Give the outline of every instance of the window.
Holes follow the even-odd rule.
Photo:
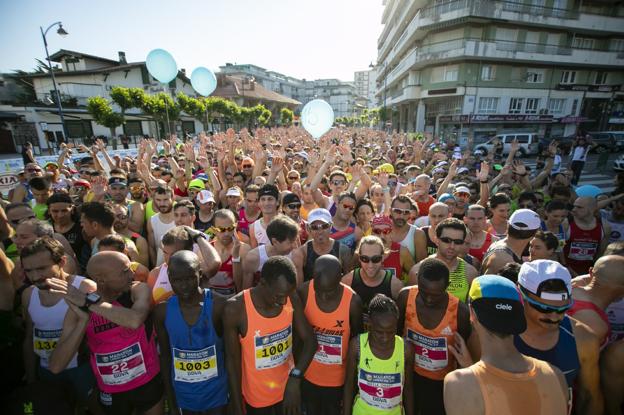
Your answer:
[[[509,110],[509,114],[517,114],[521,113],[524,99],[522,98],[511,98],[510,103]]]
[[[143,134],[142,124],[141,121],[137,121],[129,120],[123,124],[123,130],[125,135],[132,136],[142,136]]]
[[[578,108],[578,104],[579,100],[578,99],[574,99],[572,104],[572,108],[570,114],[574,116],[576,113]]]
[[[527,134],[519,134],[514,138],[521,144],[528,144],[529,142],[529,135]]]
[[[529,68],[527,71],[526,78],[526,82],[529,83],[543,83],[544,75],[544,70],[542,69],[533,69]]]
[[[526,102],[526,106],[525,113],[528,114],[537,114],[540,100],[539,98],[527,98]]]
[[[93,133],[91,122],[87,120],[79,120],[81,121],[73,120],[66,120],[65,123],[67,129],[68,137],[75,138],[82,138],[91,136]]]
[[[576,71],[563,71],[562,73],[561,80],[560,84],[574,84],[575,82],[576,75]]]
[[[488,81],[494,80],[495,78],[495,71],[496,67],[492,65],[483,65],[481,69],[481,80]]]
[[[479,100],[479,113],[486,114],[496,114],[497,110],[499,98],[495,97],[481,97]]]
[[[597,72],[594,80],[594,84],[597,85],[603,85],[607,84],[607,80],[608,74],[607,72]]]
[[[550,99],[548,103],[548,110],[550,114],[562,114],[565,104],[565,99]]]
[[[612,39],[611,41],[610,50],[614,51],[618,51],[620,52],[624,51],[624,39]]]
[[[573,38],[572,46],[573,48],[588,49],[593,49],[594,43],[594,39],[578,37]]]
[[[448,82],[451,81],[457,81],[458,77],[459,69],[457,65],[452,65],[454,66],[449,66],[445,67],[445,69],[444,80]]]

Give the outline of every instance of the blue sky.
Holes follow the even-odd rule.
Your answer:
[[[47,35],[50,54],[62,48],[115,59],[118,51],[125,51],[128,61],[143,61],[150,50],[160,47],[167,50],[175,57],[179,68],[185,68],[189,74],[196,66],[205,66],[214,70],[226,63],[251,63],[292,76],[309,79],[328,78],[353,80],[353,71],[367,69],[370,62],[376,59],[378,37],[381,32],[382,0],[186,0],[168,1],[116,0],[68,1],[0,0],[0,72],[8,72],[14,69],[31,70],[35,65],[35,58],[44,58],[45,54],[39,28],[60,20],[70,35],[62,38],[52,29]]]

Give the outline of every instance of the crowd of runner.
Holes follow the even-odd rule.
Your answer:
[[[346,414],[621,414],[624,393],[624,176],[617,176],[615,192],[594,197],[577,197],[572,158],[588,152],[590,143],[577,139],[570,155],[560,153],[556,141],[542,151],[533,170],[523,163],[518,143],[513,143],[508,155],[467,151],[448,140],[365,129],[336,128],[315,141],[304,130],[293,127],[198,135],[193,139],[141,140],[135,157],[112,156],[101,141],[77,154],[64,145],[57,161],[39,165],[27,150],[19,182],[0,209],[0,334],[3,413],[100,414]]]

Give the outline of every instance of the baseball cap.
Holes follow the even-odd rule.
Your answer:
[[[190,190],[191,188],[198,189],[205,189],[205,185],[203,181],[199,179],[194,179],[189,182],[188,187]]]
[[[205,204],[211,202],[215,202],[214,196],[212,192],[208,190],[202,190],[196,194],[196,200],[201,204]]]
[[[465,167],[461,167],[457,169],[457,174],[461,174],[468,173],[469,171],[469,169]]]
[[[384,172],[389,174],[393,174],[395,172],[394,167],[392,164],[388,163],[383,163],[385,164],[380,165],[377,170],[380,172]]]
[[[301,201],[298,195],[292,192],[290,193],[285,194],[282,200],[282,204],[285,205],[293,203],[301,203]]]
[[[455,197],[448,193],[444,193],[438,197],[438,202],[444,202],[447,200],[451,200],[455,201]]]
[[[241,196],[241,192],[239,188],[237,187],[231,187],[227,190],[226,194],[226,198],[228,196],[232,196],[239,197]]]
[[[480,324],[489,330],[498,333],[510,335],[523,333],[526,329],[527,325],[524,313],[524,307],[521,294],[515,284],[506,278],[496,275],[484,275],[473,280],[469,293],[470,305],[474,311]]]
[[[518,209],[511,215],[509,219],[509,223],[514,229],[521,230],[535,230],[540,229],[541,221],[539,215],[535,212],[529,209]]]
[[[568,270],[558,262],[550,260],[536,260],[529,262],[522,263],[518,276],[518,282],[521,287],[533,294],[545,300],[552,300],[557,301],[566,300],[570,298],[572,291],[571,280],[571,276]],[[542,288],[544,283],[551,280],[561,280],[565,285],[567,293],[560,293],[542,292]]]
[[[51,162],[47,162],[44,167],[46,169],[50,166],[52,166],[56,168],[58,168],[59,167],[57,163],[55,162],[49,161]]]
[[[459,186],[454,189],[453,193],[465,193],[470,194],[470,190],[468,187],[464,186]]]
[[[302,151],[295,153],[295,156],[297,156],[301,157],[306,160],[309,160],[309,156],[307,152],[303,151]]]
[[[373,217],[372,222],[372,227],[386,227],[384,226],[392,227],[393,223],[391,219],[387,216],[378,214]]]
[[[258,199],[259,199],[263,196],[271,196],[275,198],[277,200],[279,200],[279,191],[278,189],[275,185],[267,184],[260,188],[260,189],[258,193]]]
[[[108,181],[108,185],[120,185],[127,186],[127,183],[125,178],[119,177],[110,177]]]
[[[308,223],[310,224],[314,222],[319,221],[326,223],[332,223],[332,217],[330,213],[327,209],[321,208],[311,210],[308,215],[307,222]]]

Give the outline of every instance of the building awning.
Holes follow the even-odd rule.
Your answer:
[[[19,120],[21,116],[19,114],[11,112],[0,111],[0,120]]]

